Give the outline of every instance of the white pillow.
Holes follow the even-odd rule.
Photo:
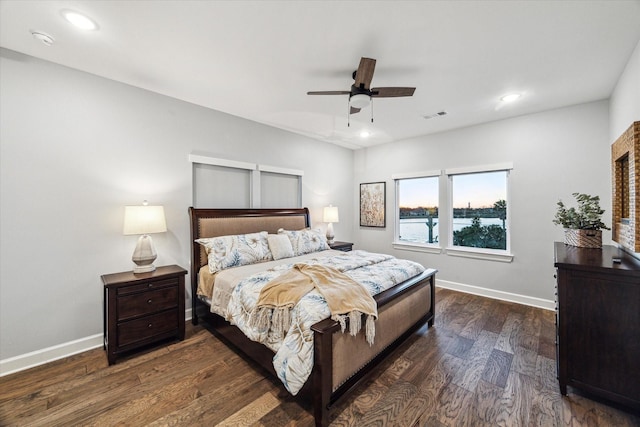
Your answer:
[[[293,231],[289,230],[279,229],[277,234],[285,234],[289,239],[293,249],[294,256],[304,255],[305,254],[330,249],[327,243],[325,234],[319,229],[306,229]]]
[[[267,238],[268,242],[269,248],[272,254],[274,260],[285,258],[293,257],[294,254],[291,242],[287,236],[283,234],[269,234]]]
[[[272,255],[269,249],[267,238],[267,231],[240,235],[218,236],[220,237],[196,239],[196,242],[204,246],[208,255],[208,261],[209,269],[212,274],[224,269],[266,261],[273,260]]]

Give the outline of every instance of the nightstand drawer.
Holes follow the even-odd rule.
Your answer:
[[[124,297],[118,297],[117,302],[117,320],[121,321],[171,308],[176,307],[178,302],[178,286],[173,286],[151,291],[128,295]]]
[[[118,288],[117,291],[118,296],[129,295],[134,293],[141,292],[169,287],[178,285],[178,279],[172,278],[173,279],[151,281],[140,284]]]
[[[133,344],[163,333],[178,329],[178,314],[176,310],[171,310],[160,313],[122,323],[118,325],[118,346],[122,347],[129,344]]]

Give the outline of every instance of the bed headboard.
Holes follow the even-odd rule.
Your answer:
[[[263,231],[273,234],[280,228],[291,230],[299,230],[310,226],[309,212],[308,208],[276,209],[204,209],[189,207],[191,235],[191,275],[192,291],[194,295],[197,288],[197,275],[201,267],[207,264],[208,260],[204,248],[194,241],[200,238],[251,233]]]

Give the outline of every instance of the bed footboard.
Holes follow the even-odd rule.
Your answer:
[[[313,382],[313,403],[316,426],[327,426],[332,408],[347,394],[365,379],[372,370],[390,353],[415,331],[428,322],[429,327],[433,325],[435,309],[435,270],[428,270],[399,287],[384,292],[376,296],[379,317],[376,323],[376,341],[371,347],[361,333],[354,337],[346,333],[340,333],[340,327],[338,323],[329,319],[320,322],[313,326],[314,336],[314,370],[312,374]]]

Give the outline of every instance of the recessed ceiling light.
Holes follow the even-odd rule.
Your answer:
[[[513,94],[508,94],[501,97],[501,101],[506,102],[511,102],[521,97],[521,94],[517,93],[511,93]]]
[[[366,138],[370,136],[370,132],[366,131],[362,131],[361,133],[360,131],[360,137],[362,138]]]
[[[91,30],[95,30],[99,27],[94,21],[85,15],[74,11],[68,10],[63,10],[61,13],[64,18],[69,22],[78,28],[89,31]]]

